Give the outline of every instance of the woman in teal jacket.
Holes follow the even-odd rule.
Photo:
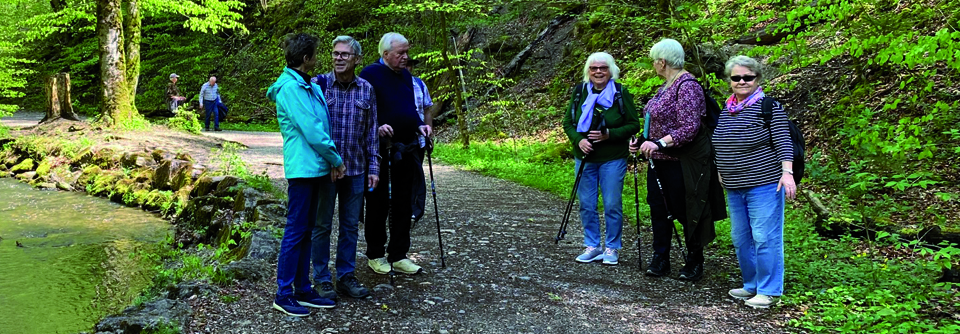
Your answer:
[[[570,104],[564,113],[563,128],[574,147],[575,170],[579,170],[581,164],[585,164],[577,192],[580,203],[580,215],[584,230],[584,252],[576,258],[577,262],[586,263],[596,261],[609,265],[618,265],[618,252],[621,246],[623,216],[622,207],[622,191],[629,153],[629,139],[640,130],[640,125],[632,95],[615,82],[619,75],[619,70],[612,56],[602,51],[589,56],[583,68],[584,82],[576,86]],[[598,210],[598,186],[603,195],[606,235],[601,252],[600,224]]]
[[[277,276],[278,288],[273,308],[292,316],[306,317],[310,312],[304,307],[321,308],[331,308],[336,305],[333,300],[321,297],[311,286],[309,278],[310,269],[311,234],[316,220],[320,197],[319,193],[321,177],[330,177],[335,181],[343,176],[345,167],[332,139],[325,101],[319,86],[311,83],[309,74],[316,66],[317,38],[307,34],[289,34],[283,44],[287,66],[267,92],[267,97],[276,103],[278,120],[283,138],[284,171],[288,184],[288,215],[278,260]]]

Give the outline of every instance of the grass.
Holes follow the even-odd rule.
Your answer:
[[[918,242],[905,243],[895,240],[899,236],[880,233],[879,240],[863,241],[847,236],[838,240],[822,239],[813,228],[813,212],[804,202],[788,202],[784,229],[786,278],[783,300],[784,307],[773,312],[787,309],[788,325],[812,332],[847,333],[953,333],[960,332],[960,319],[953,315],[960,314],[960,295],[957,284],[936,282],[942,268],[949,267],[960,258],[960,249],[948,246],[938,251],[922,247]],[[561,143],[543,143],[530,140],[511,140],[506,142],[474,142],[468,150],[461,149],[459,144],[438,144],[434,154],[443,162],[546,191],[567,199],[574,177],[573,163],[568,157],[569,146]],[[712,245],[733,258],[729,219],[717,222],[717,239]],[[625,180],[623,201],[626,217],[633,217],[633,179],[629,174]],[[641,187],[641,221],[648,221],[649,209],[645,202],[645,187]],[[646,182],[641,172],[638,180],[641,185]]]
[[[268,123],[220,123],[221,129],[226,130],[240,131],[263,132],[280,132],[279,125],[275,120]]]

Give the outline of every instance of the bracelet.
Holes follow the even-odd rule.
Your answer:
[[[784,169],[786,168],[782,169],[782,171],[787,173],[791,175],[794,175],[794,172],[792,170],[788,169]]]
[[[657,141],[658,142],[661,149],[664,148],[668,147],[667,143],[666,143],[662,138]]]
[[[657,141],[650,141],[653,143],[658,147],[658,150],[661,149],[665,148],[664,147],[659,140]]]

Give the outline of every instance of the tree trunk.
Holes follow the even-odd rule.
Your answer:
[[[124,51],[126,71],[125,74],[128,90],[130,95],[129,99],[131,107],[136,111],[136,106],[135,102],[138,85],[140,69],[141,17],[138,6],[139,0],[122,0],[123,20],[123,33]]]
[[[101,120],[108,125],[117,125],[132,118],[134,111],[130,103],[129,87],[125,79],[126,71],[123,44],[122,24],[120,0],[97,0],[97,16],[98,20],[96,30],[98,38],[101,85],[100,104],[99,108]]]
[[[466,114],[463,109],[463,97],[461,89],[454,89],[455,103],[455,108],[457,116],[458,129],[463,149],[469,149],[469,130],[466,121]],[[449,43],[449,39],[447,35],[448,29],[446,17],[447,13],[441,11],[441,26],[444,37],[444,41],[442,49],[442,56],[449,72],[454,73],[454,77],[459,79],[459,78],[448,55]],[[441,0],[441,5],[444,3]]]
[[[75,121],[79,121],[79,119],[73,110],[71,100],[70,86],[71,88],[69,73],[59,73],[48,78],[45,88],[47,99],[47,108],[45,117],[39,122],[42,123],[62,118]]]

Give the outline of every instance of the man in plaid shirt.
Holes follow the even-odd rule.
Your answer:
[[[365,80],[355,75],[355,69],[362,59],[360,43],[348,36],[337,36],[332,43],[333,72],[319,75],[312,80],[322,88],[328,107],[333,139],[346,166],[346,172],[343,178],[334,182],[324,177],[320,192],[321,202],[312,237],[312,258],[314,270],[314,281],[320,295],[325,298],[336,299],[338,293],[359,299],[369,295],[368,289],[359,283],[354,273],[355,269],[360,214],[364,189],[377,187],[379,173],[376,99],[372,85]],[[330,258],[330,240],[335,200],[339,196],[339,230],[336,260],[337,285],[334,289],[328,264]]]

